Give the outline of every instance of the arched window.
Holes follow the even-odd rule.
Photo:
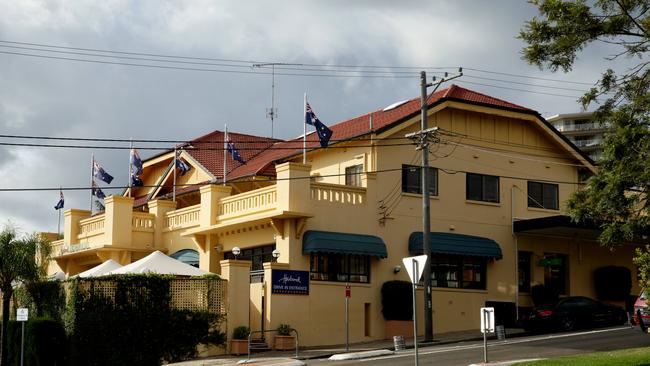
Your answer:
[[[199,267],[199,255],[197,251],[192,249],[183,249],[172,254],[169,256],[184,263],[188,264],[197,268]]]

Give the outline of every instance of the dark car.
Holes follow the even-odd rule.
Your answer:
[[[617,325],[624,324],[628,318],[623,308],[614,305],[604,304],[592,299],[580,296],[563,298],[553,305],[540,306],[535,308],[524,322],[524,328],[528,330],[535,331],[563,330],[568,331],[580,328],[588,328],[600,326]]]

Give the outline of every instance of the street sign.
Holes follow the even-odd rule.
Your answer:
[[[427,255],[418,255],[420,256],[409,257],[403,258],[403,262],[404,266],[413,284],[418,284],[422,276],[423,270],[427,262]],[[414,267],[414,260],[418,264]]]
[[[19,321],[27,321],[28,319],[28,308],[18,308],[16,312],[16,320]]]
[[[481,327],[481,333],[495,333],[495,328],[494,307],[484,307],[480,309]]]
[[[350,285],[346,285],[345,288],[345,296],[346,298],[350,298],[351,296],[351,287]]]

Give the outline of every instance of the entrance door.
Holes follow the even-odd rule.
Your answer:
[[[264,317],[264,283],[258,280],[256,282],[255,274],[251,271],[250,297],[249,318],[251,332],[252,331],[263,331]],[[255,334],[256,338],[261,335]],[[261,338],[265,337],[262,333]],[[263,277],[263,271],[262,275],[261,280]]]

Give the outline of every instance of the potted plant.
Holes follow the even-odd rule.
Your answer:
[[[293,335],[291,335],[292,328],[287,324],[280,324],[276,329],[276,333],[274,343],[274,350],[293,350],[295,347],[295,339]]]
[[[248,337],[250,333],[250,328],[246,326],[239,326],[234,329],[233,333],[233,337],[230,343],[231,354],[235,355],[248,354]]]

